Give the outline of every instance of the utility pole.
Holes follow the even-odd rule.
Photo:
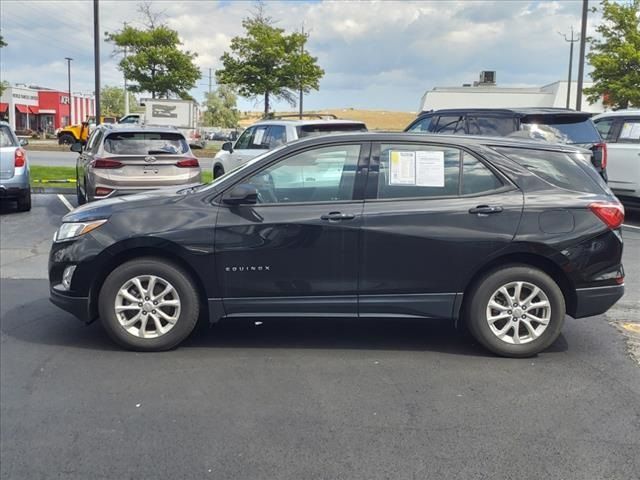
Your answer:
[[[303,99],[304,93],[303,89],[302,70],[302,64],[300,64],[300,69],[301,67],[299,82],[300,82],[299,99],[299,119],[302,120],[303,116],[304,107],[303,106]],[[301,44],[301,58],[304,53],[304,45],[306,41]],[[302,35],[304,36],[304,24],[303,22],[301,30]]]
[[[582,104],[582,96],[583,84],[586,38],[588,4],[588,0],[583,0],[580,42],[579,61],[577,85],[577,89],[576,110],[580,111]]]
[[[67,126],[72,124],[72,113],[71,84],[71,72],[70,68],[71,62],[73,59],[69,57],[65,57],[66,62],[67,60],[68,80],[68,99],[69,113]]]
[[[95,112],[96,126],[101,123],[100,92],[100,41],[99,16],[99,0],[93,0],[94,39],[94,66],[95,74],[94,72],[95,90]]]
[[[210,96],[212,92],[212,68],[209,68],[209,79],[208,90]]]
[[[573,44],[579,40],[579,37],[574,39],[574,31],[572,25],[571,30],[571,35],[569,39],[566,34],[561,34],[566,41],[570,43],[570,51],[569,60],[568,77],[567,94],[566,101],[566,108],[569,109],[570,107],[571,84],[572,80],[572,70],[573,48]]]
[[[128,93],[127,82],[127,78],[125,74],[124,76],[124,95],[125,113],[124,111],[125,116],[129,115],[130,111],[129,98]],[[126,60],[128,51],[127,52],[127,47],[125,44],[124,49],[124,60],[125,58]],[[127,22],[124,22],[124,28],[128,27],[127,26]]]

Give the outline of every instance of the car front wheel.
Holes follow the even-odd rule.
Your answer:
[[[487,273],[469,293],[470,297],[464,313],[465,319],[471,333],[484,347],[499,355],[509,357],[528,357],[536,354],[550,346],[560,334],[565,315],[565,302],[562,292],[556,282],[548,275],[539,269],[523,265],[512,265]]]
[[[108,333],[117,343],[126,348],[141,351],[162,351],[177,347],[193,330],[199,317],[199,300],[197,292],[188,274],[177,266],[159,258],[145,258],[130,261],[119,266],[107,277],[99,294],[99,312],[101,321]]]

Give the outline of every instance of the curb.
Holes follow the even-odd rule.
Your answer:
[[[76,194],[76,188],[59,188],[33,187],[32,185],[31,192],[34,194]]]

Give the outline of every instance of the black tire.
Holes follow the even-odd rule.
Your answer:
[[[104,283],[99,294],[98,304],[100,319],[105,329],[111,338],[121,346],[131,350],[142,351],[162,351],[171,349],[177,346],[191,334],[198,320],[200,308],[199,297],[196,289],[188,274],[179,267],[160,258],[147,257],[139,259],[132,260],[121,265],[109,274]],[[179,316],[173,327],[163,335],[153,338],[141,338],[129,332],[121,324],[116,315],[115,306],[116,298],[120,289],[131,279],[143,275],[154,275],[170,283],[176,290],[181,304]]]
[[[214,167],[213,174],[213,179],[219,178],[219,177],[223,176],[225,172],[224,171],[223,167],[219,165],[218,165]]]
[[[508,265],[487,273],[477,282],[466,295],[468,300],[465,304],[463,316],[470,332],[476,340],[489,350],[498,355],[507,357],[520,358],[533,356],[549,347],[559,336],[563,325],[566,312],[565,305],[565,300],[561,290],[555,281],[543,271],[527,265]],[[550,317],[545,329],[535,339],[530,339],[525,343],[518,344],[510,343],[498,337],[492,330],[489,324],[487,310],[490,300],[500,287],[512,282],[524,282],[539,288],[548,299]],[[506,310],[503,314],[509,317],[493,324],[496,329],[508,328],[507,324],[512,321],[512,328],[508,330],[515,338],[516,334],[515,328],[517,324],[518,332],[524,333],[524,338],[531,337],[526,325],[510,315],[517,313],[512,310]],[[536,330],[542,325],[532,321],[527,316],[527,320]],[[519,307],[518,314],[531,312],[520,312],[523,306],[514,302],[514,307]],[[532,290],[524,290],[521,298],[530,294]],[[497,310],[495,314],[497,315],[501,312]],[[532,312],[538,315],[539,311]]]
[[[25,192],[21,193],[17,200],[17,210],[23,212],[30,211],[32,206],[31,199],[31,191],[29,187]]]
[[[58,138],[58,143],[62,145],[70,145],[75,144],[76,140],[74,136],[68,133],[62,133]]]

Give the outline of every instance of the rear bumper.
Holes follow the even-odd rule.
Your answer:
[[[12,178],[6,179],[0,179],[0,198],[16,198],[26,193],[29,189],[29,178],[28,174],[21,173],[17,173]]]
[[[576,305],[575,318],[580,318],[598,315],[604,313],[620,299],[624,294],[624,285],[608,286],[576,289]]]

